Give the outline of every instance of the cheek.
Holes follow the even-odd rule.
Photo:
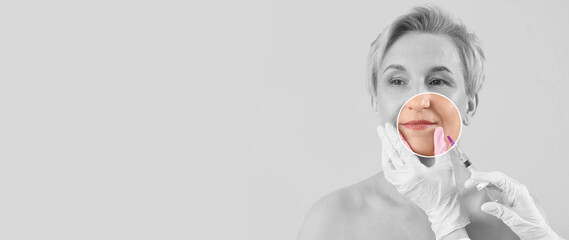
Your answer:
[[[392,123],[396,123],[396,122],[400,109],[404,102],[398,99],[386,98],[380,98],[378,104],[379,119],[380,123],[390,122]]]
[[[448,110],[442,114],[441,115],[443,123],[443,127],[446,135],[450,135],[452,139],[457,140],[461,130],[461,120],[459,115],[455,108],[453,107],[452,109]]]
[[[465,117],[467,109],[468,109],[467,101],[465,100],[461,100],[457,101],[453,100],[453,101],[458,109],[459,113],[460,111],[460,115],[463,119]]]
[[[394,106],[385,106],[381,107],[380,105],[380,114],[379,119],[381,123],[390,122],[394,123],[397,116],[398,109],[393,107]]]
[[[381,85],[378,89],[378,104],[379,120],[381,123],[390,122],[396,124],[397,118],[400,110],[403,105],[413,94],[405,92],[401,89],[393,89],[383,88]]]
[[[442,122],[442,126],[444,130],[445,135],[449,135],[452,139],[456,141],[460,135],[461,129],[461,119],[458,110],[453,106],[451,102],[450,102],[445,99],[445,104],[440,104],[436,110]],[[448,145],[451,143],[447,141]]]
[[[463,91],[458,91],[445,96],[452,100],[452,101],[456,106],[462,117],[463,119],[465,116],[466,112],[468,108],[467,101],[468,98],[467,98],[465,90]],[[460,89],[463,89],[463,87],[460,87]]]

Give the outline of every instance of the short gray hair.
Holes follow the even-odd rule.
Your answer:
[[[367,69],[368,73],[367,86],[372,98],[372,106],[377,98],[377,84],[379,68],[386,52],[401,36],[411,32],[420,32],[438,34],[445,34],[451,37],[455,44],[461,57],[462,65],[466,87],[466,92],[468,97],[472,97],[479,91],[483,84],[485,78],[484,73],[484,64],[485,56],[479,40],[474,33],[469,32],[465,25],[459,20],[454,18],[439,8],[431,5],[414,7],[409,13],[398,18],[380,33],[376,40],[372,43],[368,59],[368,64]]]

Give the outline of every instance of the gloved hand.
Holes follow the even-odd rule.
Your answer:
[[[392,124],[387,123],[384,125],[379,125],[377,128],[382,144],[382,162],[385,178],[396,187],[399,192],[409,198],[427,214],[428,218],[431,223],[431,227],[437,239],[441,239],[450,233],[469,224],[469,220],[460,208],[454,175],[453,167],[450,161],[450,154],[445,154],[440,156],[435,159],[435,164],[430,168],[422,164],[416,155],[404,147],[403,142],[399,140],[398,132]]]
[[[441,127],[437,127],[435,130],[434,135],[434,152],[435,156],[439,155],[440,154],[445,153],[448,149],[446,141],[446,137],[444,131],[445,130]]]
[[[502,190],[501,199],[507,206],[493,202],[489,202],[485,203],[481,206],[481,210],[500,219],[514,231],[519,236],[521,240],[556,240],[561,239],[549,226],[546,221],[537,208],[532,197],[528,191],[527,187],[504,174],[500,172],[494,172],[490,173],[484,172],[475,172],[464,184],[467,188],[472,187],[480,183],[489,183]]]

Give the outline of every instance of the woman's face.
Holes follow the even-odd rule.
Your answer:
[[[476,95],[472,98],[467,97],[460,56],[454,43],[449,36],[418,32],[416,33],[408,33],[400,37],[387,52],[379,69],[377,83],[377,110],[380,123],[391,122],[395,125],[399,111],[405,102],[413,96],[423,92],[434,92],[439,93],[447,97],[455,103],[461,114],[463,123],[468,126],[468,119],[474,114],[477,104]]]
[[[442,127],[444,132],[445,149],[450,149],[450,143],[446,137],[448,134],[453,140],[457,141],[460,134],[461,126],[461,119],[458,111],[452,102],[448,99],[441,95],[433,93],[424,93],[413,97],[406,103],[399,114],[398,123],[398,128],[404,138],[415,153],[425,156],[434,156],[434,132],[437,127]]]

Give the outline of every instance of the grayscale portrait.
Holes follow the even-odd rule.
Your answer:
[[[476,172],[463,152],[456,150],[434,157],[419,157],[404,147],[396,129],[398,111],[409,98],[422,92],[435,92],[447,97],[455,103],[462,117],[461,121],[466,127],[472,123],[479,106],[479,92],[485,81],[485,53],[478,37],[457,19],[435,5],[417,6],[390,24],[371,45],[368,61],[368,87],[374,110],[379,120],[378,133],[381,139],[383,171],[363,181],[328,195],[317,202],[309,212],[300,233],[299,239],[500,239],[561,239],[548,225],[539,201],[531,195],[526,186],[500,172]],[[418,141],[428,142],[433,140],[435,123],[428,121],[436,111],[435,96],[426,95],[410,102],[404,107],[415,113],[410,131],[424,133]],[[486,185],[473,188],[478,182]],[[489,194],[496,194],[495,200]]]

